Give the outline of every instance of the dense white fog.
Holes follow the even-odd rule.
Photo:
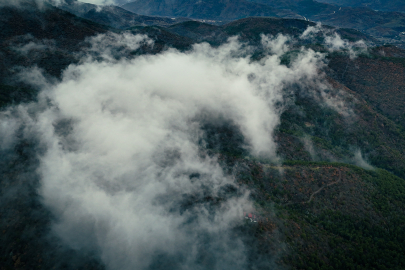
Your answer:
[[[96,251],[109,269],[154,269],[157,263],[171,269],[246,269],[248,264],[246,257],[247,248],[233,230],[243,222],[242,213],[253,209],[248,192],[235,183],[234,176],[224,172],[215,156],[205,155],[203,123],[223,121],[234,124],[245,137],[245,147],[252,155],[277,160],[273,133],[278,124],[286,91],[291,85],[326,87],[318,70],[324,66],[323,55],[303,48],[288,67],[280,64],[280,58],[288,49],[288,38],[281,35],[275,38],[262,36],[263,45],[268,55],[259,61],[252,61],[250,57],[251,48],[233,38],[216,49],[205,43],[195,45],[188,53],[171,49],[156,55],[146,55],[120,60],[113,56],[115,46],[125,46],[130,52],[142,45],[153,46],[153,42],[145,36],[117,35],[99,35],[88,40],[92,45],[83,54],[79,64],[69,66],[64,72],[61,81],[46,80],[40,69],[34,68],[21,73],[20,78],[42,89],[37,102],[20,105],[2,113],[2,125],[8,129],[2,137],[2,148],[13,146],[13,132],[22,128],[25,137],[39,140],[39,147],[41,186],[39,191],[45,204],[56,217],[52,231],[67,244],[75,249]],[[232,186],[238,191],[232,193],[224,192]]]

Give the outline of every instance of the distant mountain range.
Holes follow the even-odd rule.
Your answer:
[[[254,0],[250,1],[242,0],[233,1],[227,0],[222,0],[218,1],[210,0],[191,1],[187,0],[148,0],[144,1],[137,1],[125,4],[121,7],[137,14],[153,16],[161,16],[186,17],[196,19],[204,19],[220,21],[226,21],[253,16],[273,16],[287,18],[298,18],[340,27],[357,29],[378,37],[383,38],[383,42],[397,42],[401,40],[400,33],[405,31],[405,14],[392,12],[379,12],[366,7],[358,7],[359,5],[354,5],[352,7],[327,3],[322,3],[311,0]]]
[[[401,0],[319,0],[319,2],[321,2],[339,5],[343,6],[356,7],[368,7],[375,10],[387,11],[398,12],[405,12],[405,1]]]
[[[277,11],[269,6],[258,3],[255,3],[243,0],[206,0],[200,1],[178,0],[166,1],[168,0],[148,0],[144,1],[136,1],[123,5],[122,7],[133,12],[139,12],[140,14],[151,15],[182,17],[217,20],[223,20],[227,21],[252,16],[276,16]]]

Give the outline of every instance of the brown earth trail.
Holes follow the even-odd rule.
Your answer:
[[[302,204],[310,203],[313,199],[314,196],[320,192],[326,187],[328,187],[338,183],[341,182],[341,176],[342,178],[341,171],[342,170],[338,170],[339,174],[339,176],[338,180],[335,181],[324,186],[323,186],[311,194],[309,199],[308,201],[300,202],[293,202],[285,204],[285,206],[290,205],[297,204],[301,203]]]

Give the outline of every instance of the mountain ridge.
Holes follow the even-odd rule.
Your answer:
[[[243,0],[232,1],[228,0],[222,0],[218,1],[210,0],[201,1],[190,3],[192,2],[186,0],[174,1],[169,2],[165,0],[149,0],[147,1],[137,1],[123,5],[122,8],[132,11],[137,11],[143,14],[153,14],[163,16],[188,17],[196,19],[225,20],[231,20],[251,16],[272,16],[276,15],[275,11],[270,7],[261,4],[257,4]]]
[[[263,0],[258,0],[238,2],[202,0],[196,3],[185,0],[174,0],[170,2],[159,0],[149,0],[132,2],[121,6],[128,10],[146,15],[173,16],[178,16],[201,19],[218,20],[225,20],[238,19],[251,16],[272,16],[288,18],[297,18],[319,22],[337,27],[352,28],[365,32],[381,39],[384,44],[388,42],[398,44],[403,44],[401,33],[405,30],[405,14],[396,12],[383,12],[375,11],[369,8],[361,7],[349,7],[332,5],[327,3],[323,3],[312,0],[279,0],[275,1]]]
[[[77,16],[94,21],[95,22],[106,25],[116,28],[121,29],[132,27],[136,25],[156,25],[165,26],[180,22],[186,20],[181,18],[156,17],[150,16],[139,15],[117,6],[111,5],[101,6],[88,3],[84,3],[76,0],[65,1],[65,2],[58,5],[58,8],[65,10],[76,15]]]

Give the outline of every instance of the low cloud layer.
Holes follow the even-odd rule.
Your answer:
[[[342,38],[336,31],[335,29],[330,29],[322,27],[321,23],[316,24],[318,25],[308,27],[301,35],[301,39],[312,39],[316,35],[320,33],[323,37],[323,42],[330,52],[332,52],[344,50],[348,52],[350,59],[355,59],[358,55],[358,54],[367,52],[367,44],[363,40],[359,40],[355,42],[351,42],[347,40]]]
[[[213,122],[228,122],[237,127],[245,138],[245,148],[253,155],[276,159],[276,146],[272,135],[279,121],[285,89],[293,85],[317,85],[319,68],[323,66],[323,55],[304,48],[288,67],[280,64],[280,57],[286,50],[287,37],[263,38],[263,43],[270,54],[258,62],[250,60],[249,49],[234,38],[216,49],[205,43],[195,45],[191,51],[183,53],[172,49],[160,54],[139,56],[132,59],[119,60],[112,56],[114,48],[135,49],[143,44],[154,46],[147,37],[125,35],[113,38],[103,35],[90,40],[92,45],[79,64],[68,66],[61,80],[55,83],[45,79],[40,70],[34,69],[21,75],[24,80],[42,89],[38,102],[11,108],[2,114],[2,125],[9,129],[1,146],[4,150],[12,144],[13,130],[23,129],[26,137],[35,137],[39,142],[41,186],[39,191],[45,204],[56,218],[52,231],[73,249],[95,251],[109,269],[248,269],[247,250],[242,238],[235,230],[241,224],[243,211],[254,209],[248,197],[249,192],[236,185],[232,175],[226,174],[215,157],[207,155],[205,151],[203,124]]]
[[[53,40],[45,39],[39,40],[35,38],[32,35],[28,34],[23,36],[19,36],[13,43],[11,47],[13,50],[19,53],[24,56],[31,56],[42,53],[46,51],[54,51],[56,48],[56,42]]]

